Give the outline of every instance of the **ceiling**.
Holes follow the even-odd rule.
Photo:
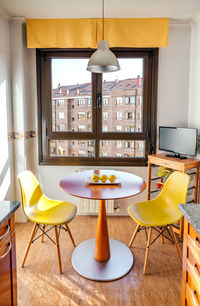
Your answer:
[[[22,16],[28,18],[92,18],[102,17],[102,0],[0,0],[0,7],[10,16]],[[191,19],[200,9],[200,0],[105,0],[105,17],[122,18],[163,17],[167,17],[175,19]]]

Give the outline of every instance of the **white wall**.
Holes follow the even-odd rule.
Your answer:
[[[12,118],[11,95],[11,88],[10,65],[10,45],[9,26],[9,22],[5,14],[0,11],[0,73],[0,201],[6,199],[10,200],[14,200],[15,190],[15,185],[13,181],[13,173],[14,169],[13,158],[13,141],[8,141],[8,132],[12,132]]]
[[[192,24],[191,43],[191,50],[190,71],[190,80],[189,101],[188,124],[190,128],[198,128],[199,131],[200,129],[200,15],[197,15]],[[198,148],[198,158],[200,158],[200,148]]]

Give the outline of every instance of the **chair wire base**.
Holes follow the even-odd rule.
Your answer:
[[[45,225],[41,226],[40,224],[37,224],[37,228],[35,232],[33,238],[35,239],[32,239],[32,243],[36,241],[36,240],[40,238],[44,235],[46,235],[46,237],[48,237],[50,241],[56,245],[56,242],[46,233],[48,232],[55,227],[53,226],[55,225],[51,226],[48,230],[44,230],[50,225]],[[66,233],[67,231],[68,230],[61,225],[56,225],[59,229],[58,236],[59,239],[60,235],[60,231],[61,229],[65,231]],[[38,229],[42,231],[42,233],[35,238],[34,238],[36,235],[38,231]]]
[[[172,242],[173,245],[174,243],[173,238],[168,228],[168,225],[160,227],[152,227],[153,229],[159,233],[155,239],[151,242],[151,245],[162,235],[167,239]],[[146,239],[148,239],[147,232],[146,230],[149,228],[151,227],[149,227],[141,226],[138,230],[139,233],[142,229],[143,230],[145,231]],[[166,236],[164,233],[166,230],[169,236]]]

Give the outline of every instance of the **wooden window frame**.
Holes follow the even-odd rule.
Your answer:
[[[66,131],[62,132],[52,131],[51,77],[51,71],[50,62],[51,58],[89,58],[95,50],[88,49],[75,49],[71,50],[67,49],[37,49],[36,53],[37,65],[37,78],[38,100],[38,133],[39,165],[69,165],[114,166],[147,166],[147,155],[156,152],[157,108],[157,94],[158,72],[158,48],[134,49],[124,48],[120,49],[114,48],[112,50],[118,58],[139,58],[143,57],[144,61],[143,86],[143,132],[102,132],[102,97],[101,93],[102,83],[102,78],[101,74],[92,74],[91,80],[93,85],[92,94],[92,101],[94,101],[92,107],[92,120],[93,132],[82,132]],[[145,141],[145,158],[138,157],[130,158],[99,157],[99,144],[100,140],[141,140]],[[95,151],[95,157],[51,157],[49,144],[50,140],[66,140],[95,140],[96,144]],[[96,103],[100,94],[100,108]]]

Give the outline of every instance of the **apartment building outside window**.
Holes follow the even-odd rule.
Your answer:
[[[64,106],[64,100],[62,99],[63,100],[58,100],[58,106]]]
[[[116,117],[117,120],[122,120],[122,112],[117,112]]]
[[[64,119],[65,118],[64,113],[65,112],[58,112],[58,118],[60,119]]]
[[[85,105],[85,99],[78,99],[78,105]]]
[[[78,119],[84,119],[85,117],[85,112],[78,112]]]
[[[39,160],[41,164],[74,165],[145,165],[148,154],[155,152],[156,134],[156,124],[155,109],[156,105],[157,57],[158,49],[136,50],[113,50],[121,63],[126,63],[128,69],[123,69],[122,78],[114,76],[108,79],[106,74],[92,74],[84,70],[93,51],[79,50],[73,50],[37,50],[38,73],[39,78],[38,83],[39,102],[38,107],[41,115],[38,122],[39,126],[39,139],[40,153]],[[59,74],[66,76],[66,82],[60,81],[55,68],[58,62],[62,63]],[[140,70],[133,74],[135,62],[139,63]],[[72,73],[71,66],[80,67],[78,72]],[[81,138],[87,144],[79,150]],[[130,148],[125,146],[125,141],[130,142]],[[140,81],[138,85],[137,77],[140,73]],[[83,70],[84,78],[80,79]],[[129,68],[133,65],[129,76]],[[125,151],[132,148],[133,152]],[[59,82],[64,86],[57,86]],[[52,100],[48,101],[51,95]],[[93,142],[93,146],[88,145]]]
[[[116,105],[122,105],[122,97],[117,97],[116,100]]]
[[[104,120],[108,120],[108,112],[103,112],[103,118]]]
[[[109,102],[108,98],[103,98],[103,105],[108,105],[108,101]]]

